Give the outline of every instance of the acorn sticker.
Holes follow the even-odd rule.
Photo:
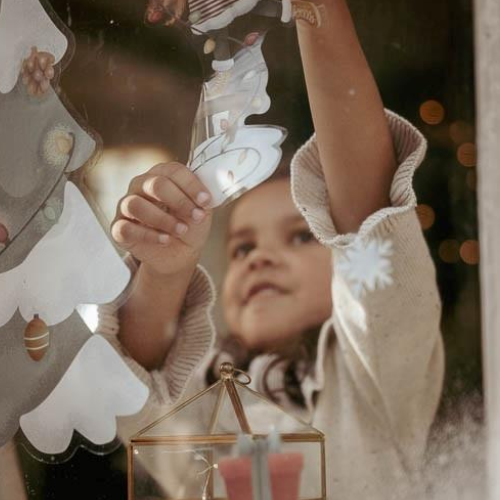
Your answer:
[[[44,357],[48,350],[50,342],[50,332],[45,322],[39,318],[39,314],[35,314],[34,319],[29,322],[25,330],[24,339],[25,347],[30,357],[35,361],[40,361]]]

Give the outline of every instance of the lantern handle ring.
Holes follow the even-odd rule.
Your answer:
[[[243,380],[237,380],[243,385],[249,385],[252,381],[252,380],[249,374],[246,372],[242,370],[238,369],[234,369],[234,374],[235,372],[236,376],[237,379],[240,374],[243,378]]]
[[[220,369],[220,373],[223,380],[232,380],[236,379],[239,375],[243,376],[243,380],[238,380],[239,383],[243,385],[249,385],[252,380],[249,374],[243,370],[237,369],[229,362],[221,363]]]

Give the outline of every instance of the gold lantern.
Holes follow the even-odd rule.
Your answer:
[[[186,401],[138,433],[131,439],[129,447],[128,482],[129,500],[241,500],[248,499],[326,500],[325,459],[324,435],[305,422],[296,418],[260,394],[247,387],[250,380],[239,380],[233,366],[226,362],[221,367],[221,378],[217,383]],[[265,459],[258,460],[252,451],[247,457],[241,455],[241,441],[243,436],[250,450],[262,448],[273,436],[279,436],[280,452],[265,453]],[[256,482],[256,466],[264,464],[267,476],[267,486]],[[263,494],[257,493],[257,488],[262,488]]]

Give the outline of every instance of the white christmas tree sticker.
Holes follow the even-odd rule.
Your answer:
[[[116,417],[132,415],[140,411],[146,402],[148,395],[148,390],[146,386],[137,382],[136,377],[107,341],[95,334],[82,348],[54,390],[46,400],[34,410],[22,416],[20,420],[21,428],[30,441],[37,449],[46,454],[63,454],[70,446],[76,430],[93,444],[104,445],[114,440],[117,430]],[[126,387],[126,392],[120,389]]]
[[[17,433],[21,420],[32,455],[43,460],[52,453],[51,462],[67,459],[81,446],[96,453],[103,453],[115,448],[117,417],[135,414],[145,405],[149,391],[104,338],[91,333],[75,311],[85,304],[101,304],[111,302],[121,294],[130,281],[130,272],[102,229],[94,212],[77,185],[70,181],[70,173],[87,166],[95,155],[97,142],[90,131],[65,106],[57,81],[61,68],[55,66],[67,50],[69,40],[53,21],[50,6],[45,3],[50,15],[39,0],[0,0],[0,198],[0,448]]]
[[[366,240],[359,238],[354,242],[351,248],[347,249],[344,256],[339,261],[336,268],[348,283],[352,292],[357,298],[361,298],[368,292],[385,289],[393,283],[392,275],[393,271],[392,263],[390,258],[393,254],[393,246],[392,241],[375,238]]]
[[[23,59],[29,56],[31,48],[36,46],[40,50],[53,54],[55,62],[59,62],[68,49],[68,41],[65,36],[54,23],[38,0],[3,0],[1,4],[0,31],[0,66],[2,70],[0,74],[0,93],[9,93],[15,86]]]

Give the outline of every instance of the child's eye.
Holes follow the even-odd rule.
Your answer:
[[[231,256],[232,260],[240,260],[246,257],[255,247],[256,246],[252,243],[243,243],[238,245],[232,250]]]
[[[301,230],[294,233],[292,239],[292,244],[297,246],[300,245],[314,241],[316,241],[314,235],[308,230]]]

